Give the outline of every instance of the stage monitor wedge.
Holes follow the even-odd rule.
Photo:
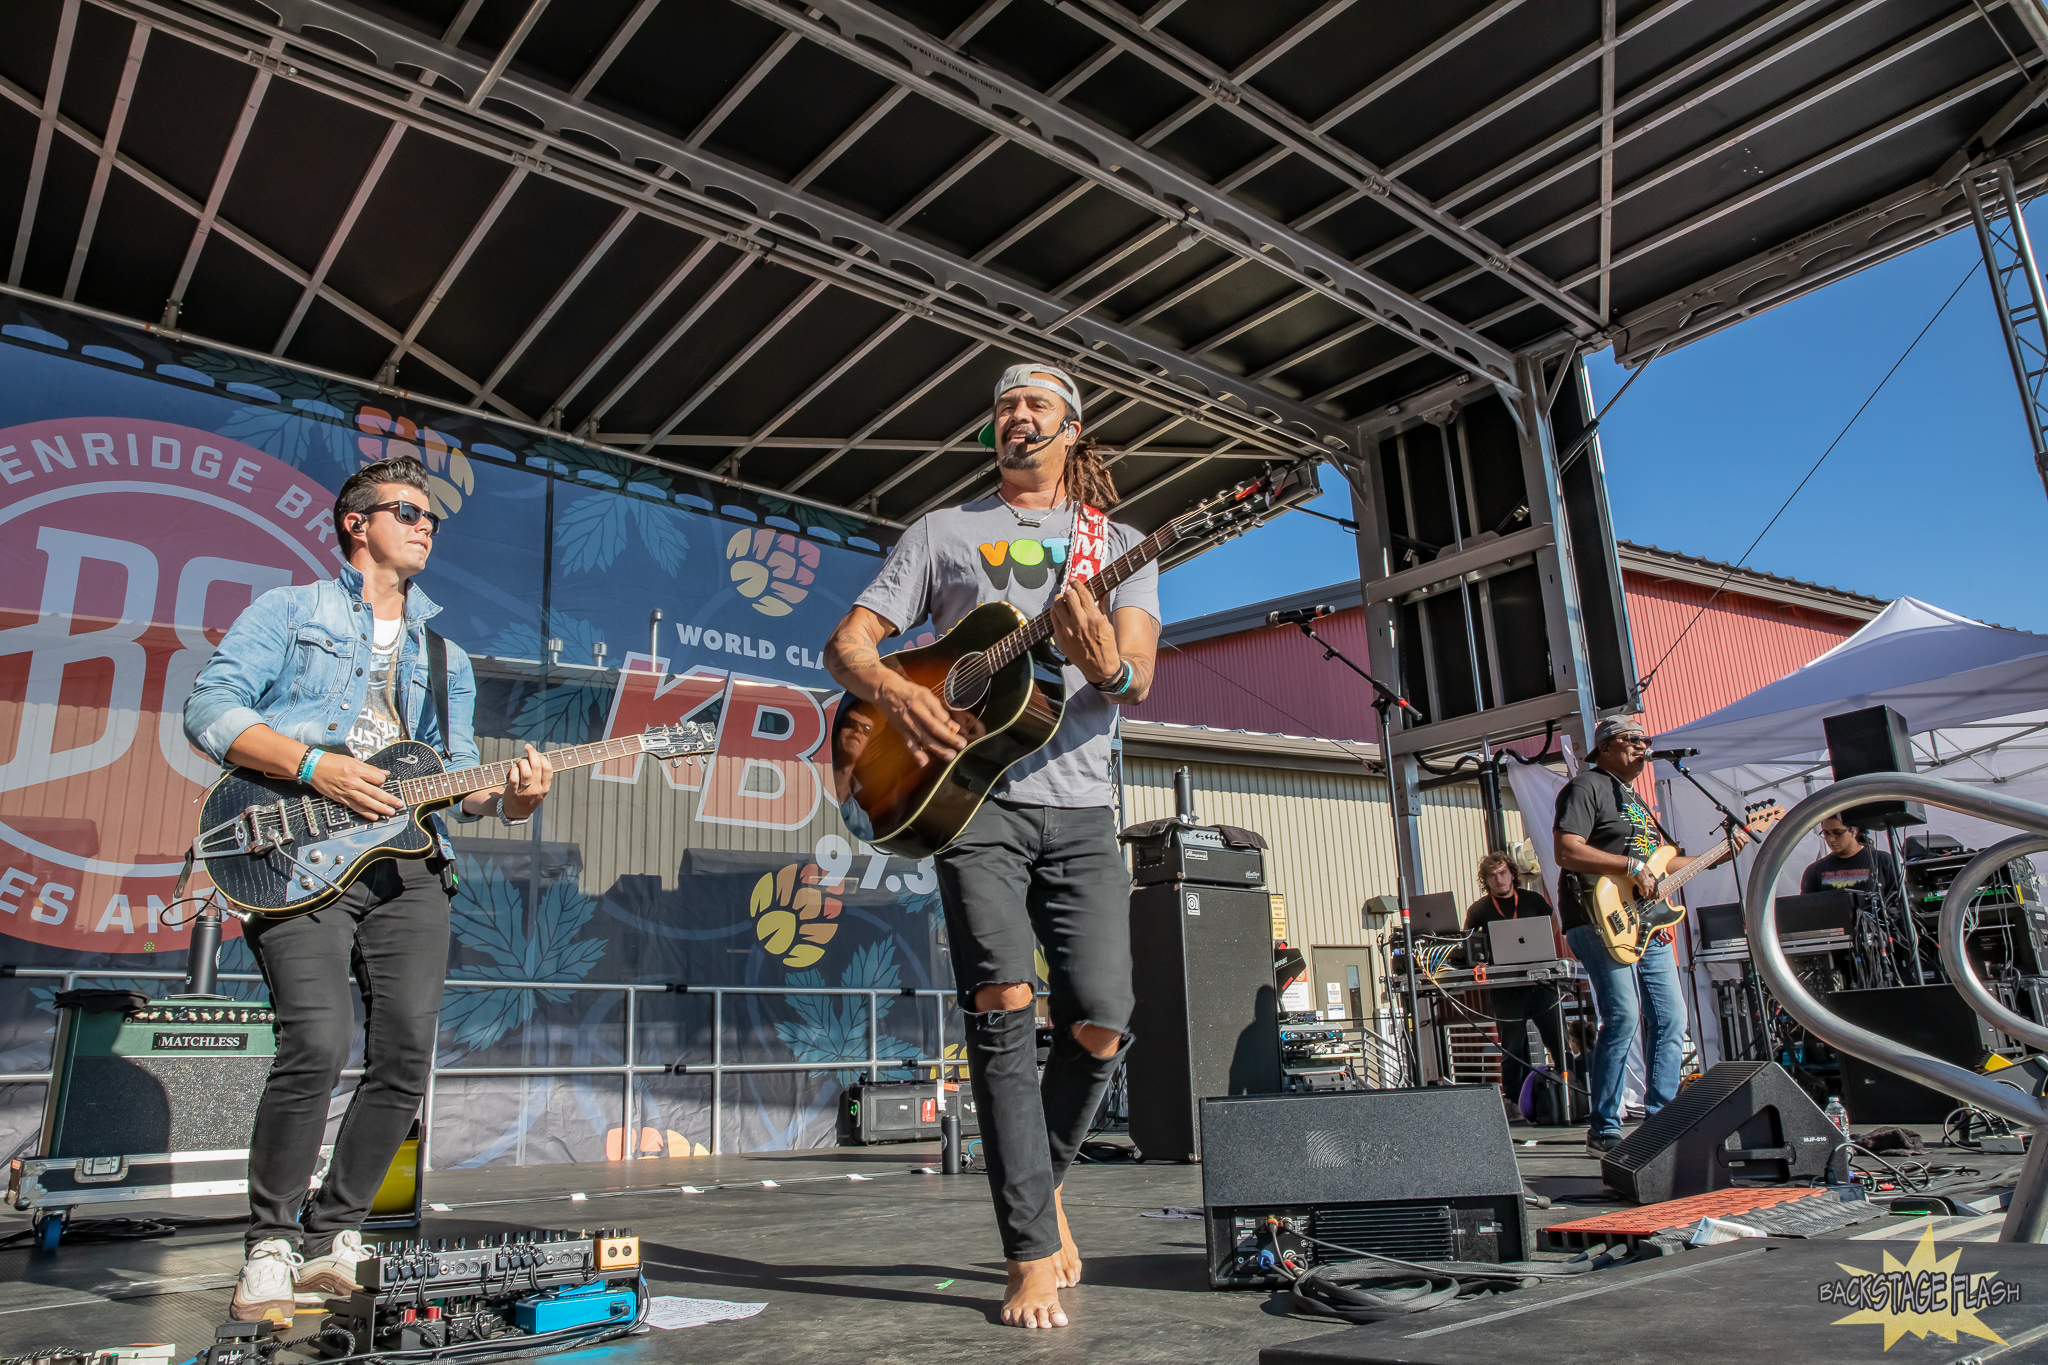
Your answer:
[[[1521,1174],[1498,1091],[1490,1084],[1211,1099],[1202,1102],[1203,1190],[1211,1287],[1278,1287],[1284,1282],[1277,1269],[1260,1264],[1259,1251],[1272,1249],[1274,1237],[1309,1265],[1354,1258],[1306,1238],[1410,1260],[1516,1261],[1530,1256]]]
[[[1610,1187],[1637,1204],[1659,1203],[1743,1184],[1805,1182],[1824,1175],[1831,1152],[1844,1139],[1810,1097],[1776,1063],[1749,1061],[1719,1062],[1602,1158],[1601,1175]]]

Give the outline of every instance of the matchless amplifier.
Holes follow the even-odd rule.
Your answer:
[[[1220,830],[1214,828],[1170,825],[1149,837],[1131,838],[1134,885],[1142,886],[1174,882],[1262,889],[1266,879],[1263,848],[1233,845]]]

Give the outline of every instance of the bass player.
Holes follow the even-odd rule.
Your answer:
[[[1123,1051],[1133,999],[1128,920],[1129,879],[1118,843],[1107,767],[1117,706],[1142,701],[1151,682],[1159,625],[1156,566],[1149,563],[1120,584],[1103,609],[1079,584],[1143,538],[1101,513],[1117,498],[1095,442],[1082,433],[1082,397],[1066,372],[1040,365],[1006,369],[996,386],[990,429],[1001,485],[994,496],[929,514],[911,525],[830,639],[826,666],[852,697],[878,710],[909,742],[918,764],[951,760],[967,743],[956,717],[932,691],[913,685],[880,658],[877,646],[929,617],[942,633],[979,605],[1003,600],[1033,616],[1051,606],[1054,640],[1065,657],[1066,708],[1051,742],[1012,767],[955,842],[935,855],[989,1178],[1008,1274],[1002,1321],[1029,1329],[1067,1325],[1056,1290],[1079,1283],[1081,1265],[1060,1200],[1060,1187]],[[1044,945],[1054,1042],[1041,1085],[1036,1066],[1034,943]]]
[[[1678,1094],[1686,1016],[1669,928],[1656,930],[1637,963],[1621,963],[1609,953],[1592,921],[1593,881],[1602,875],[1633,879],[1638,895],[1653,897],[1658,882],[1646,862],[1661,845],[1657,824],[1631,786],[1646,766],[1651,741],[1643,725],[1630,717],[1610,717],[1596,723],[1591,762],[1566,784],[1556,800],[1553,829],[1562,918],[1570,951],[1586,968],[1599,1022],[1591,1069],[1593,1111],[1586,1143],[1587,1155],[1602,1156],[1620,1142],[1623,1081],[1630,1047],[1641,1025],[1647,1073],[1645,1108],[1653,1115]],[[1747,832],[1737,828],[1731,850],[1716,862],[1732,858],[1749,842]],[[1681,856],[1670,862],[1666,876],[1698,860]]]
[[[290,1322],[296,1305],[355,1292],[355,1267],[365,1254],[359,1228],[419,1108],[433,1057],[450,930],[451,848],[435,815],[438,857],[381,861],[324,909],[291,918],[249,921],[245,929],[276,1014],[276,1050],[249,1145],[250,1224],[245,1234],[246,1258],[230,1305],[232,1319]],[[425,567],[438,529],[423,465],[402,456],[365,467],[344,482],[332,520],[346,560],[336,579],[267,591],[239,616],[199,674],[184,708],[185,735],[215,761],[298,780],[314,793],[375,819],[400,809],[383,771],[360,761],[403,735],[430,744],[465,769],[480,762],[473,731],[474,675],[465,651],[446,642],[446,716],[430,688],[426,622],[440,610],[411,580]],[[501,791],[472,793],[454,808],[460,818],[525,823],[550,789],[550,761],[529,744]],[[309,1196],[333,1089],[349,1059],[353,1039],[352,964],[365,1002],[364,1071],[342,1121],[324,1183]]]

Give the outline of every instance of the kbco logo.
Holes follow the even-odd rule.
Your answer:
[[[219,769],[184,740],[180,714],[193,680],[226,629],[255,596],[273,587],[330,577],[335,566],[328,490],[267,454],[201,430],[145,420],[87,416],[0,429],[0,933],[83,951],[123,953],[182,947],[186,934],[162,923],[202,794]]]

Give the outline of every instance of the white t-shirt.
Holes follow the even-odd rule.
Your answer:
[[[358,760],[366,760],[403,736],[403,724],[396,705],[395,689],[398,648],[403,632],[403,618],[375,618],[373,627],[372,654],[364,703],[344,742],[349,753]]]

